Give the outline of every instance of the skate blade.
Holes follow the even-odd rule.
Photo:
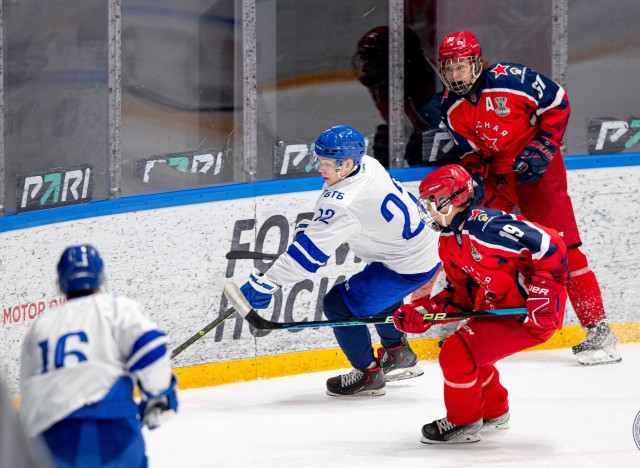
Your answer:
[[[386,394],[385,388],[380,388],[382,389],[378,389],[361,391],[351,394],[344,394],[334,393],[328,390],[325,392],[329,396],[335,397],[354,398],[364,398],[372,396],[382,396]]]
[[[385,382],[392,382],[414,378],[423,375],[424,371],[417,365],[410,368],[399,369],[394,371],[389,372],[389,374],[385,374]]]
[[[440,441],[428,439],[424,437],[421,437],[420,442],[424,444],[431,445],[459,444],[474,443],[478,442],[482,439],[477,434],[466,434],[447,441]]]
[[[613,364],[621,362],[622,358],[615,348],[608,347],[599,350],[589,351],[585,351],[577,355],[577,360],[579,364],[586,366],[591,366],[607,364]]]
[[[483,425],[481,431],[486,432],[491,432],[509,429],[510,425],[508,421],[502,424],[491,424]]]
[[[488,420],[483,420],[483,425],[480,431],[487,432],[491,432],[503,430],[510,428],[510,414],[507,414],[500,417]]]

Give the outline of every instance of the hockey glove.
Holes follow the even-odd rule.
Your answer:
[[[394,314],[393,318],[395,327],[401,331],[414,334],[419,334],[424,333],[435,323],[432,321],[425,321],[422,314],[429,313],[435,314],[441,311],[434,301],[426,296],[409,304],[402,305]]]
[[[268,308],[271,302],[272,296],[280,287],[280,286],[266,279],[258,269],[253,269],[252,273],[250,274],[249,279],[240,289],[244,296],[254,309],[264,309]]]
[[[537,276],[533,276],[527,287],[529,292],[526,304],[527,310],[527,316],[525,323],[533,324],[541,328],[548,328],[562,329],[562,320],[567,297],[565,286],[552,280]]]
[[[529,142],[521,154],[516,158],[512,168],[517,174],[517,181],[521,183],[536,183],[541,179],[545,172],[549,163],[555,155],[556,149],[555,145],[547,139],[540,135]]]
[[[474,190],[473,196],[471,200],[471,205],[481,205],[484,200],[485,196],[484,179],[482,173],[468,170],[473,180]]]
[[[298,240],[299,236],[305,232],[305,231],[308,227],[310,222],[309,220],[302,220],[295,226],[294,235],[294,240]]]
[[[156,395],[152,395],[148,394],[141,388],[143,398],[139,406],[139,412],[143,425],[145,425],[150,429],[154,429],[167,420],[174,416],[178,409],[178,404],[176,392],[177,379],[173,374],[171,383],[168,389]]]

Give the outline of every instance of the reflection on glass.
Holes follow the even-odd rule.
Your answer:
[[[404,35],[404,111],[411,125],[404,155],[407,165],[422,165],[422,147],[423,133],[438,128],[440,119],[439,104],[442,94],[436,94],[437,74],[424,55],[422,43],[416,32],[405,26]],[[388,168],[389,155],[389,27],[379,26],[370,30],[358,41],[357,49],[351,62],[359,82],[367,88],[374,103],[385,123],[376,126],[373,142],[373,156]]]
[[[366,89],[357,81],[351,66],[351,59],[359,38],[367,31],[388,21],[387,0],[347,2],[340,0],[327,0],[320,2],[303,2],[295,0],[257,1],[258,145],[258,178],[267,179],[318,175],[310,166],[310,145],[322,131],[334,125],[348,124],[365,135],[372,135],[381,118]]]

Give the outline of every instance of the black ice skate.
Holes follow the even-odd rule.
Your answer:
[[[406,341],[406,339],[403,335],[401,345],[391,348],[386,348],[382,347],[377,350],[377,361],[382,368],[387,382],[402,380],[417,377],[423,375],[424,371],[417,365],[418,358]]]
[[[577,357],[578,362],[583,365],[591,365],[608,364],[620,362],[622,359],[616,349],[617,339],[613,333],[609,325],[604,319],[594,324],[585,327],[586,335],[585,340],[577,345],[572,347],[572,351]]]
[[[482,431],[493,430],[502,430],[510,428],[509,420],[510,422],[510,414],[511,413],[507,412],[502,415],[496,418],[490,419],[483,419],[482,424],[483,422]]]
[[[385,395],[385,379],[384,374],[380,366],[375,366],[377,367],[364,369],[354,369],[349,373],[333,377],[327,380],[327,394],[331,396],[348,396],[352,397],[369,396],[378,396]]]
[[[425,444],[457,444],[478,442],[481,440],[478,434],[483,426],[483,420],[479,420],[474,423],[466,425],[458,426],[452,423],[445,417],[423,426],[421,442]]]

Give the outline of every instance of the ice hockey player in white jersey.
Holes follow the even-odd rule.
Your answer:
[[[68,299],[64,305],[46,312],[32,324],[24,339],[21,366],[21,397],[20,420],[30,437],[41,436],[50,450],[57,465],[66,467],[147,466],[144,440],[141,431],[143,424],[155,429],[168,415],[177,412],[176,379],[170,366],[166,335],[143,312],[140,303],[123,296],[111,295],[99,291],[104,279],[103,262],[98,251],[91,244],[68,247],[63,253],[57,266],[59,289]],[[138,405],[132,396],[136,383],[143,401]]]
[[[440,266],[437,254],[437,236],[423,224],[416,207],[415,198],[399,181],[393,179],[380,163],[365,154],[365,141],[361,134],[349,126],[339,125],[322,132],[315,143],[314,157],[320,162],[318,169],[325,183],[314,209],[314,220],[299,223],[294,241],[265,274],[255,269],[240,289],[253,309],[264,309],[269,306],[273,293],[284,284],[297,282],[315,273],[342,243],[348,242],[352,251],[367,264],[363,270],[330,290],[323,299],[323,307],[326,317],[331,320],[391,315],[402,303],[403,298],[429,281]],[[385,381],[416,377],[424,373],[417,365],[417,357],[406,342],[406,335],[387,324],[375,325],[382,345],[375,357],[368,326],[335,327],[333,331],[340,346],[354,368],[350,373],[327,379],[327,394],[335,396],[385,395]]]

